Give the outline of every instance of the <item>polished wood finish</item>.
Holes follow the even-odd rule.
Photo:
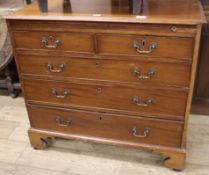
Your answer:
[[[89,137],[94,137],[111,139],[118,140],[126,142],[135,143],[155,144],[167,146],[178,147],[180,146],[180,141],[183,123],[179,122],[165,121],[151,119],[139,118],[129,118],[125,116],[121,115],[113,115],[109,114],[88,112],[84,111],[68,110],[55,109],[32,106],[29,105],[28,108],[32,127],[40,129],[44,129],[61,132],[68,133],[72,135],[79,135]],[[149,132],[145,138],[139,138],[133,135],[132,130],[133,127],[136,127],[138,135],[143,135],[143,131],[145,128],[149,128]],[[62,125],[59,125],[55,120],[59,117]],[[68,126],[64,126],[69,120],[71,121]],[[47,112],[47,116],[45,115]]]
[[[139,148],[142,149],[142,148],[147,149],[151,149],[150,145],[141,143],[133,144],[135,143],[124,142],[116,140],[103,139],[103,138],[88,137],[76,135],[72,135],[68,134],[42,130],[38,129],[30,128],[28,132],[31,144],[35,149],[43,149],[47,148],[50,144],[48,141],[54,140],[54,137],[60,137],[66,139],[72,139],[89,141],[97,143],[104,143],[114,145],[119,145],[129,147]],[[178,171],[184,169],[185,164],[186,154],[185,150],[181,149],[171,148],[161,146],[159,147],[152,147],[152,152],[156,154],[159,154],[164,157],[163,164],[167,167]]]
[[[194,86],[196,74],[198,58],[199,53],[200,41],[202,25],[197,25],[198,31],[195,38],[196,42],[194,50],[193,61],[191,75],[190,86],[190,90],[188,95],[186,111],[185,116],[184,130],[182,140],[182,147],[186,147],[187,134],[189,122],[189,118],[191,109],[192,99],[194,90]]]
[[[205,22],[205,17],[201,8],[200,3],[196,0],[174,0],[149,0],[148,3],[144,3],[144,8],[143,12],[139,15],[132,15],[129,11],[129,6],[124,5],[120,7],[117,5],[113,5],[110,1],[106,1],[88,0],[88,2],[85,0],[71,0],[71,10],[66,11],[61,0],[50,0],[48,6],[46,13],[43,13],[40,9],[37,3],[22,10],[14,14],[7,16],[7,19],[37,20],[56,21],[93,21],[106,22],[131,23],[168,24],[184,24],[192,25],[200,24]],[[126,1],[127,3],[127,0],[121,0],[121,2]],[[126,3],[120,3],[123,4],[128,4]]]
[[[175,1],[151,0],[144,4],[144,11],[139,15],[132,15],[127,5],[123,0],[120,7],[115,3],[109,3],[109,1],[99,1],[91,0],[87,2],[82,0],[76,1],[72,0],[70,4],[63,4],[59,1],[49,1],[47,8],[41,12],[37,3],[7,17],[7,20],[11,35],[26,102],[31,125],[29,132],[31,144],[34,148],[43,149],[55,138],[76,139],[102,143],[148,149],[161,155],[166,158],[164,162],[165,166],[178,170],[183,170],[185,162],[186,136],[197,63],[201,25],[205,21],[200,4],[195,0],[184,1],[180,0]]]
[[[141,50],[149,50],[149,48],[152,42],[154,42],[157,44],[156,49],[152,49],[155,50],[149,54],[143,54],[143,56],[156,57],[168,57],[180,59],[191,59],[192,55],[193,45],[193,38],[177,38],[171,37],[173,38],[165,37],[140,36],[112,35],[106,35],[102,34],[104,35],[99,35],[97,36],[98,48],[98,52],[102,55],[123,55],[123,54],[131,56],[133,55],[136,56],[142,55],[137,52],[132,46],[134,42],[140,43],[138,44],[141,45]],[[177,53],[175,49],[179,50],[178,51]]]
[[[67,51],[72,52],[85,52],[90,53],[94,52],[93,37],[91,34],[71,33],[58,33],[54,34],[49,32],[15,32],[14,35],[15,42],[16,44],[16,48],[19,49],[23,48],[26,49],[47,49],[52,50],[52,49],[45,47],[45,45],[41,42],[40,42],[43,37],[45,37],[48,39],[51,37],[58,38],[61,40],[60,43],[56,49],[57,50]],[[52,46],[55,43],[51,43]],[[30,40],[27,39],[30,38]]]
[[[87,108],[91,110],[107,111],[124,113],[138,115],[143,115],[152,117],[184,120],[184,114],[186,105],[186,101],[187,93],[183,91],[164,89],[156,89],[132,88],[124,87],[119,85],[107,84],[104,85],[100,84],[92,84],[89,82],[88,84],[76,83],[68,83],[56,81],[39,80],[23,79],[23,84],[25,92],[25,96],[27,100],[31,102],[52,104],[61,106],[77,108]],[[148,98],[152,98],[153,102],[148,106],[137,106],[133,101],[134,96],[139,97],[140,103],[146,103]],[[52,94],[52,89],[56,90],[57,95],[63,95],[63,93],[68,92],[68,95],[62,98],[58,98]]]
[[[48,145],[47,146],[47,141],[45,141],[49,138],[47,134],[44,138],[43,134],[39,134],[34,132],[29,132],[31,131],[28,132],[29,138],[33,138],[34,139],[30,139],[30,142],[34,149],[45,149]]]
[[[41,49],[53,50],[44,46],[40,41],[44,37],[48,38],[51,37],[58,38],[61,40],[60,43],[55,50],[58,51],[76,52],[78,53],[82,52],[91,53],[97,53],[101,55],[121,55],[138,56],[140,55],[132,45],[135,42],[142,44],[143,41],[143,47],[140,48],[144,50],[149,50],[150,44],[154,41],[157,45],[156,51],[149,54],[149,57],[168,57],[186,60],[192,58],[193,42],[193,38],[185,38],[153,37],[129,35],[112,35],[108,34],[104,35],[97,34],[65,33],[41,32],[15,32],[14,37],[16,44],[16,49],[33,49],[37,50],[38,49],[43,50]],[[176,53],[175,49],[180,50]],[[144,56],[148,56],[145,53]],[[94,39],[96,40],[94,44]],[[30,38],[30,40],[27,39]]]
[[[196,30],[195,25],[186,25],[174,24],[176,25],[168,24],[164,25],[152,24],[147,24],[139,25],[136,23],[114,23],[110,22],[106,23],[101,23],[91,22],[85,23],[85,25],[84,26],[82,22],[68,21],[61,21],[63,22],[55,21],[44,21],[44,23],[34,20],[22,20],[18,19],[20,20],[11,20],[10,23],[11,27],[14,27],[14,31],[25,31],[29,32],[33,31],[38,32],[42,31],[47,32],[60,32],[87,33],[97,33],[114,34],[112,33],[119,34],[142,35],[150,35],[150,33],[155,36],[169,36],[190,37],[194,37],[196,33]],[[172,30],[175,29],[175,31]]]
[[[173,151],[175,152],[170,151],[166,152],[168,151],[162,151],[164,152],[160,153],[166,157],[164,160],[164,164],[165,166],[174,170],[177,171],[184,169],[186,157],[186,153],[183,151]],[[175,167],[174,169],[172,168]]]
[[[21,54],[19,57],[18,62],[20,66],[20,72],[26,76],[42,77],[50,79],[54,77],[57,79],[66,80],[70,78],[78,79],[89,79],[96,80],[111,81],[125,83],[132,83],[150,85],[155,84],[155,86],[183,87],[187,88],[189,84],[190,74],[190,62],[184,61],[173,63],[174,62],[157,61],[151,58],[139,58],[135,59],[127,58],[114,58],[110,57],[100,58],[94,58],[58,56],[42,56],[30,55],[30,56]],[[136,70],[140,71],[140,75],[147,76],[150,70],[155,70],[155,74],[148,79],[144,79],[137,76],[134,72]],[[61,72],[54,72],[49,69],[48,65],[52,65],[54,70],[62,70]],[[63,70],[59,66],[64,64]],[[79,67],[79,69],[76,68]]]

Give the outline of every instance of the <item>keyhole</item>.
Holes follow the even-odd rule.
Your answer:
[[[100,65],[100,61],[98,60],[96,60],[96,67],[99,67]]]
[[[146,42],[145,40],[142,40],[142,46],[145,46]]]
[[[102,117],[100,115],[99,120],[102,120]]]
[[[98,93],[101,93],[102,92],[102,88],[100,87],[98,87],[97,90]]]

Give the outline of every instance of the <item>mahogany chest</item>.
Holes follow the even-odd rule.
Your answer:
[[[104,1],[88,0],[89,4],[72,2],[66,11],[61,1],[48,1],[46,12],[41,12],[39,4],[35,3],[7,17],[7,21],[12,39],[13,46],[31,126],[29,133],[31,144],[34,148],[41,149],[47,146],[48,140],[56,138],[77,139],[123,146],[148,149],[163,156],[165,166],[181,171],[184,167],[186,150],[186,136],[191,103],[197,63],[201,25],[205,20],[199,3],[195,0],[186,1],[180,0],[173,1],[169,0],[150,0],[145,6],[143,13],[139,15],[130,14],[126,5],[118,7],[117,4]]]

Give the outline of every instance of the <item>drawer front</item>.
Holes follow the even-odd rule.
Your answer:
[[[190,65],[187,63],[169,63],[163,62],[145,61],[121,60],[97,59],[80,58],[60,57],[56,57],[52,56],[48,57],[44,56],[41,57],[37,56],[29,56],[21,55],[17,58],[19,65],[21,73],[30,75],[53,76],[53,78],[64,77],[66,78],[69,77],[81,79],[93,79],[98,80],[117,81],[131,83],[141,83],[147,85],[155,86],[160,85],[166,85],[181,86],[186,87],[189,85],[190,71]]]
[[[97,37],[98,47],[99,53],[104,55],[117,54],[122,55],[124,54],[129,55],[142,56],[163,57],[169,58],[186,59],[192,59],[194,44],[194,39],[192,38],[169,37],[160,37],[148,36],[122,35],[98,35]]]
[[[34,49],[32,50],[39,49],[44,49],[52,51],[63,51],[87,53],[94,53],[94,50],[93,37],[91,34],[77,33],[69,33],[49,32],[14,32],[14,36],[15,44],[16,49]]]
[[[140,89],[121,86],[111,85],[100,85],[98,84],[94,85],[80,84],[60,82],[56,81],[40,80],[33,80],[25,79],[23,82],[26,99],[29,100],[55,104],[65,106],[84,108],[89,108],[93,109],[98,108],[101,110],[107,109],[106,110],[122,111],[122,112],[126,111],[130,113],[151,115],[155,116],[159,116],[167,118],[171,118],[177,116],[180,118],[183,118],[185,110],[187,93],[180,91],[169,90],[161,89]]]
[[[30,116],[31,126],[35,128],[44,129],[61,132],[74,135],[99,138],[112,139],[126,142],[135,143],[141,143],[162,145],[164,146],[179,147],[182,133],[182,128],[183,126],[181,122],[174,122],[163,120],[159,120],[140,118],[134,118],[117,115],[104,114],[89,112],[70,110],[63,110],[49,108],[45,108],[33,106],[28,106],[29,116]]]

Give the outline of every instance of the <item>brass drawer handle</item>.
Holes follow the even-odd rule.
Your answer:
[[[62,62],[59,66],[59,69],[54,69],[54,66],[50,63],[47,64],[47,68],[48,68],[50,72],[57,73],[58,73],[62,72],[65,68],[65,64],[63,63]]]
[[[43,37],[41,38],[41,42],[44,46],[45,47],[49,49],[53,49],[58,48],[58,47],[61,43],[61,40],[58,38],[51,36],[47,37]]]
[[[150,129],[148,128],[144,128],[143,133],[142,135],[137,134],[137,127],[135,126],[134,125],[131,129],[133,136],[140,138],[144,138],[147,137],[150,132]]]
[[[151,42],[149,46],[149,50],[141,50],[140,45],[144,45],[144,41],[143,40],[142,44],[137,43],[139,42],[134,41],[132,44],[132,46],[138,53],[143,54],[148,54],[153,52],[157,47],[157,43],[155,42]]]
[[[141,73],[139,68],[134,68],[133,71],[133,75],[138,77],[140,79],[145,80],[149,79],[155,75],[156,73],[155,69],[152,69],[152,68],[148,70],[147,75],[140,75]]]
[[[70,94],[68,90],[64,90],[63,93],[63,95],[58,95],[58,93],[56,89],[54,88],[51,89],[51,94],[57,98],[61,98],[62,99],[66,97]]]
[[[173,26],[172,25],[171,30],[172,32],[176,32],[177,31],[177,27]]]
[[[65,122],[61,120],[60,116],[56,116],[55,119],[55,121],[58,126],[65,127],[69,127],[72,122],[72,118],[70,117],[67,118],[69,119]]]
[[[153,101],[152,97],[148,97],[146,101],[147,102],[142,103],[140,102],[140,98],[137,96],[133,96],[132,99],[133,103],[138,106],[145,107],[147,107],[151,105],[152,103],[153,105]]]

